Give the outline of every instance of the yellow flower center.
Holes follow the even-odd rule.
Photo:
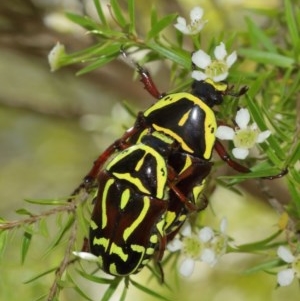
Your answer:
[[[198,258],[201,251],[201,244],[197,236],[193,235],[192,237],[184,237],[183,240],[183,244],[184,246],[182,251],[190,257],[195,259]]]
[[[243,129],[236,131],[233,141],[236,148],[243,148],[248,149],[252,148],[255,144],[257,140],[258,135],[258,131],[249,129]]]
[[[216,60],[213,60],[210,65],[205,69],[205,74],[206,74],[208,78],[212,78],[219,75],[224,73],[228,71],[228,68],[225,62]]]

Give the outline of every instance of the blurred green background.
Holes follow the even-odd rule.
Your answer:
[[[64,11],[94,14],[92,1],[64,1],[13,0],[0,2],[0,181],[0,217],[12,220],[20,218],[14,210],[25,207],[37,212],[37,207],[24,204],[23,199],[52,199],[69,195],[89,169],[93,161],[103,149],[122,133],[124,127],[133,123],[118,105],[126,99],[135,107],[141,109],[150,105],[152,100],[137,81],[131,81],[133,71],[121,61],[115,61],[101,69],[81,77],[74,76],[81,66],[73,66],[54,73],[50,72],[46,56],[57,40],[64,44],[70,52],[81,49],[92,43],[91,37],[64,18]],[[291,287],[276,289],[276,277],[262,273],[246,275],[242,272],[260,259],[254,256],[238,255],[225,255],[218,267],[212,268],[199,264],[193,277],[189,279],[177,278],[172,270],[164,270],[167,280],[175,283],[176,291],[170,291],[157,287],[173,300],[199,300],[203,301],[236,300],[250,301],[271,300],[298,300],[299,291],[295,282]],[[14,231],[14,236],[5,250],[3,259],[0,263],[0,300],[33,300],[48,292],[54,278],[53,273],[31,284],[22,284],[41,272],[58,264],[63,253],[63,247],[50,254],[44,255],[47,239],[35,237],[24,265],[20,265],[20,231]],[[268,205],[246,193],[255,187],[248,183],[243,187],[246,199],[219,187],[211,199],[215,212],[224,214],[229,220],[228,234],[241,243],[263,238],[274,232],[278,218]],[[156,4],[161,14],[175,12],[188,17],[189,10],[197,4],[205,8],[205,18],[210,20],[207,34],[218,34],[225,29],[244,28],[244,15],[251,15],[259,23],[264,24],[264,19],[253,14],[248,8],[263,8],[281,5],[281,1],[199,1],[150,1]],[[149,67],[154,77],[159,73],[158,83],[161,89],[167,91],[169,82],[167,66],[154,65]],[[79,278],[83,289],[95,300],[99,300],[103,287]],[[280,199],[285,199],[284,179],[271,185]],[[137,1],[137,14],[139,21],[143,25],[143,12],[148,9],[149,3]],[[82,300],[70,289],[63,292],[60,300]],[[152,300],[152,298],[133,289],[129,291],[128,301],[139,293],[139,300]],[[219,227],[209,223],[213,220],[220,220],[223,216],[214,217],[211,211],[204,219],[211,226]],[[148,277],[147,271],[133,277],[137,280]]]

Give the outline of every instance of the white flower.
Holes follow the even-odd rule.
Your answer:
[[[204,248],[202,252],[200,257],[201,261],[205,262],[211,266],[213,266],[218,262],[219,258],[225,254],[226,252],[227,247],[228,239],[226,232],[227,226],[227,220],[228,219],[224,218],[221,220],[220,227],[220,231],[218,232],[213,232],[213,236],[212,234],[209,240],[207,240],[203,241],[203,246]],[[208,227],[203,228],[199,231],[206,229],[207,234],[211,231],[213,231]],[[201,238],[205,237],[203,234]],[[210,230],[207,229],[205,228],[209,228]],[[206,239],[208,236],[208,235],[207,236],[206,234]]]
[[[199,260],[199,256],[201,251],[201,243],[198,236],[192,232],[191,226],[187,221],[183,226],[180,232],[182,238],[176,237],[169,243],[168,243],[167,247],[169,251],[173,252],[181,250],[185,257],[181,263],[179,267],[179,271],[181,275],[185,277],[189,277],[193,273],[196,260]]]
[[[56,44],[49,53],[48,56],[48,61],[50,65],[51,71],[55,71],[60,68],[60,60],[65,54],[65,49],[64,45],[63,45],[58,42]]]
[[[189,35],[194,35],[200,32],[207,21],[205,21],[201,20],[203,15],[203,9],[200,7],[196,7],[191,10],[190,15],[191,23],[187,25],[186,19],[179,16],[177,19],[177,23],[173,26],[184,34]]]
[[[181,230],[179,235],[169,242],[167,246],[168,250],[172,252],[181,251],[184,256],[184,258],[180,264],[179,269],[179,273],[185,277],[189,277],[193,273],[196,261],[201,261],[213,266],[217,263],[218,259],[226,252],[227,244],[227,236],[225,233],[227,223],[226,219],[222,219],[220,226],[220,231],[215,231],[208,227],[204,227],[198,230],[197,233],[193,233],[190,224],[186,222]]]
[[[215,82],[224,81],[227,77],[229,68],[233,65],[237,58],[237,55],[235,51],[228,55],[225,46],[223,42],[215,48],[214,53],[215,59],[213,60],[208,54],[201,50],[196,51],[192,55],[192,60],[193,64],[204,71],[194,70],[191,77],[199,81],[204,80],[208,78],[213,80]]]
[[[218,126],[216,133],[216,137],[222,140],[233,140],[235,148],[233,148],[232,153],[235,158],[240,159],[245,159],[248,155],[251,148],[255,146],[256,143],[261,143],[265,141],[270,135],[271,131],[267,130],[260,133],[256,123],[248,126],[250,119],[250,115],[248,109],[242,108],[237,113],[235,120],[237,127],[235,130],[230,127],[226,126]]]
[[[286,269],[281,271],[277,274],[277,281],[280,286],[286,286],[290,285],[296,276],[299,280],[300,278],[300,255],[296,256],[293,255],[289,249],[283,246],[280,246],[277,251],[277,255],[284,261],[289,264],[289,268]]]

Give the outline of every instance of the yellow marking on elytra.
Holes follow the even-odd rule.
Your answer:
[[[116,264],[115,263],[111,263],[109,266],[109,272],[113,275],[119,275],[119,273],[117,271]]]
[[[90,222],[90,226],[92,230],[94,230],[98,229],[98,225],[92,220]]]
[[[147,248],[145,253],[148,255],[153,255],[155,251],[154,248]]]
[[[106,184],[103,191],[101,206],[102,206],[102,223],[101,228],[104,229],[106,227],[107,223],[107,196],[111,185],[114,184],[115,179],[109,179]]]
[[[111,254],[115,254],[119,256],[124,262],[126,262],[128,258],[128,254],[126,254],[123,252],[123,248],[119,246],[112,242],[111,245],[109,253]]]
[[[130,191],[128,188],[124,190],[121,196],[120,209],[124,209],[125,208],[127,204],[130,199]]]
[[[141,262],[141,263],[143,266],[147,264],[149,261],[149,259],[146,259]]]
[[[192,191],[193,196],[195,203],[198,200],[203,191],[204,187],[205,179],[202,183],[194,187]]]
[[[168,229],[172,223],[173,223],[176,218],[176,216],[175,212],[167,211],[165,219],[165,226],[164,224],[165,229]]]
[[[213,111],[207,106],[205,105],[206,106],[202,108],[205,112],[205,117],[204,124],[205,134],[204,132],[205,138],[205,150],[203,156],[206,159],[210,159],[215,142],[216,136],[215,138],[215,133],[217,126],[215,115]]]
[[[145,251],[145,247],[144,247],[140,245],[133,244],[130,246],[132,250],[136,252],[141,253],[143,254]]]
[[[128,181],[129,182],[133,184],[137,187],[139,191],[146,194],[150,194],[150,191],[144,187],[142,181],[141,183],[140,179],[132,177],[130,173],[113,173],[114,176],[119,179]]]
[[[191,111],[190,109],[189,111],[184,114],[183,115],[179,121],[178,124],[180,126],[184,126],[184,125],[186,122],[188,118]]]
[[[93,241],[93,245],[100,245],[104,247],[105,251],[107,250],[109,244],[109,240],[103,237],[100,238],[94,237]]]
[[[161,236],[163,236],[164,230],[163,231],[165,224],[165,219],[163,218],[162,217],[161,221],[159,221],[156,225],[156,227]]]
[[[190,156],[186,156],[186,158],[184,166],[181,171],[181,174],[192,165],[192,161]]]
[[[151,243],[156,244],[158,241],[158,236],[156,234],[152,234],[154,235],[151,235],[150,239],[149,239]]]
[[[193,153],[193,151],[185,142],[182,137],[177,134],[171,130],[163,127],[161,127],[155,124],[153,124],[153,126],[156,131],[160,131],[165,133],[165,134],[169,135],[174,138],[174,140],[178,141],[180,144],[183,150],[184,150],[190,153]]]
[[[135,171],[137,171],[138,172],[143,165],[145,160],[145,158],[147,154],[146,151],[142,158],[138,161],[135,167]]]
[[[139,215],[130,226],[125,229],[123,233],[123,238],[125,242],[128,238],[134,231],[145,217],[150,207],[150,202],[149,197],[144,197],[143,200],[143,207]]]
[[[184,221],[186,221],[184,220],[188,217],[184,214],[183,213],[180,217],[179,215],[178,221],[182,221],[180,222]]]

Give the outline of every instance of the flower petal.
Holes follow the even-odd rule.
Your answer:
[[[256,141],[257,143],[261,143],[265,141],[271,134],[271,131],[269,130],[265,130],[267,131],[264,131],[258,134],[257,140]]]
[[[51,50],[48,55],[48,60],[51,70],[51,71],[55,71],[61,67],[59,62],[60,58],[64,56],[65,54],[65,47],[64,45],[57,42],[56,44]]]
[[[186,19],[180,16],[177,18],[177,23],[181,25],[186,26],[187,25],[186,20]]]
[[[283,246],[279,246],[279,248],[277,250],[277,254],[279,258],[280,258],[287,263],[292,263],[295,259],[294,255],[293,255],[289,249]]]
[[[185,222],[180,231],[181,234],[186,237],[187,236],[191,236],[192,232],[191,226],[189,222]]]
[[[202,50],[198,50],[192,54],[192,58],[191,58],[193,63],[198,67],[202,69],[204,69],[211,64],[211,59],[209,55],[203,51]]]
[[[250,120],[250,114],[247,108],[241,108],[237,113],[235,119],[235,120],[237,124],[240,129],[244,129],[248,127],[247,126]]]
[[[186,19],[180,16],[177,19],[177,23],[175,24],[174,25],[175,28],[180,31],[184,34],[190,34],[190,31],[187,25]]]
[[[185,277],[189,277],[193,272],[194,270],[195,262],[194,260],[190,258],[186,258],[181,264],[179,270],[180,274]]]
[[[75,256],[88,261],[94,262],[98,262],[99,260],[99,258],[93,254],[88,252],[79,252],[75,251],[74,250],[73,255],[75,255]]]
[[[237,59],[237,55],[236,51],[232,52],[226,59],[226,64],[229,69],[233,64],[234,64]]]
[[[198,234],[200,240],[205,243],[206,242],[207,242],[213,238],[214,236],[214,231],[209,227],[205,227],[201,229]]]
[[[207,248],[203,250],[200,258],[201,258],[202,261],[207,263],[212,266],[214,266],[216,264],[217,260],[215,253],[213,250]]]
[[[287,270],[280,271],[277,275],[277,281],[280,286],[287,286],[291,284],[294,278],[294,273],[293,269],[285,269]]]
[[[223,217],[221,220],[220,225],[220,229],[221,233],[225,234],[227,229],[228,221],[226,217]]]
[[[221,41],[220,45],[217,46],[214,51],[215,58],[220,61],[221,61],[226,57],[227,53],[225,46],[226,45],[222,42]]]
[[[195,70],[193,71],[192,72],[191,77],[198,81],[201,81],[206,79],[207,77],[207,75],[201,71]]]
[[[202,17],[204,12],[202,8],[200,7],[195,7],[191,10],[190,15],[190,17],[192,22],[200,20]]]
[[[215,76],[212,77],[214,78],[212,78],[214,82],[219,82],[225,80],[228,76],[229,73],[227,71],[225,72],[224,72]]]
[[[249,150],[247,149],[237,148],[233,148],[232,151],[232,153],[235,158],[243,160],[244,159],[248,156],[249,152]]]
[[[225,126],[219,126],[216,131],[215,136],[220,139],[223,140],[233,140],[234,136],[235,136],[235,132],[231,127]]]
[[[167,249],[171,252],[175,252],[181,249],[182,249],[183,244],[181,240],[177,238],[175,238],[167,244]]]

